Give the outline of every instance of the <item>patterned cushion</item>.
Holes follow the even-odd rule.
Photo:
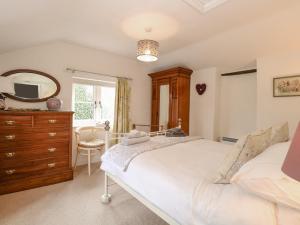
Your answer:
[[[272,127],[271,145],[278,143],[285,142],[289,140],[289,129],[288,122],[285,122],[285,123],[275,126]]]
[[[104,141],[99,139],[93,139],[95,140],[87,141],[80,141],[79,144],[80,147],[90,148],[94,148],[103,146],[104,145]]]
[[[271,133],[272,129],[270,128],[266,130],[254,133],[245,136],[239,139],[239,141],[234,145],[232,150],[226,157],[223,163],[218,172],[218,176],[215,182],[217,184],[229,184],[232,177],[246,162],[252,159],[264,151],[268,147],[270,146],[271,138]]]

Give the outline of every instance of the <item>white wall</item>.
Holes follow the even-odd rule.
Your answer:
[[[226,136],[224,137],[238,138],[247,133],[254,131],[256,128],[256,112],[257,98],[256,100],[257,92],[257,83],[256,74],[244,74],[246,75],[230,76],[220,76],[220,100],[219,123],[219,136],[221,137]]]
[[[131,117],[133,122],[138,123],[144,123],[149,124],[150,120],[150,79],[146,74],[143,64],[133,60],[120,56],[102,51],[95,50],[67,43],[63,42],[56,42],[43,45],[19,50],[0,55],[0,74],[9,70],[23,68],[39,70],[48,73],[57,79],[61,85],[61,91],[58,97],[63,100],[63,110],[71,110],[72,106],[71,102],[72,96],[72,73],[66,72],[67,67],[75,68],[83,70],[121,76],[125,76],[133,78],[131,84],[132,88],[131,107]],[[45,102],[41,103],[24,103],[7,99],[8,106],[29,108],[34,107],[45,109],[46,105]],[[75,155],[73,149],[73,159]]]
[[[190,97],[191,95],[190,104],[190,135],[198,135],[204,138],[212,139],[216,139],[217,132],[216,127],[216,121],[218,105],[218,83],[219,79],[216,68],[210,68],[206,69],[200,70],[194,72],[191,77],[191,90]],[[197,83],[205,83],[207,86],[206,91],[203,95],[199,95],[196,91],[195,87]]]
[[[206,69],[195,71],[191,78],[191,97],[190,120],[190,131],[191,135],[199,135],[206,138],[213,139],[220,136],[226,136],[238,138],[244,134],[255,130],[265,128],[287,121],[289,122],[291,136],[292,136],[300,119],[300,97],[273,97],[273,78],[279,76],[300,75],[299,52],[291,52],[274,55],[269,55],[257,58],[257,75],[246,75],[220,78],[215,68]],[[204,95],[200,96],[195,92],[195,85],[198,83],[207,83],[207,90]]]
[[[300,97],[290,97],[278,98],[280,97],[273,98],[273,79],[274,77],[300,74],[300,65],[299,61],[300,57],[300,52],[291,52],[287,54],[268,56],[258,58],[257,63],[258,72],[257,77],[257,86],[258,90],[257,95],[257,126],[260,128],[268,127],[270,125],[282,122],[287,121],[289,122],[291,134],[295,131],[297,124],[300,120]]]

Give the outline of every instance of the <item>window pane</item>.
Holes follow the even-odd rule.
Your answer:
[[[94,103],[76,103],[76,101],[74,107],[75,115],[75,120],[90,120],[94,119]]]
[[[89,85],[75,84],[75,102],[92,102],[93,100],[94,91],[94,87],[91,85]]]
[[[74,84],[74,94],[73,92],[74,98],[73,109],[75,113],[74,118],[76,120],[94,120],[94,86],[92,85],[78,84]]]
[[[102,108],[101,113],[101,119],[102,121],[109,120],[112,124],[114,119],[114,114],[115,96],[115,88],[113,87],[101,87],[101,104]]]

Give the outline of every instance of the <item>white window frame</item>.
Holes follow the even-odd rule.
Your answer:
[[[115,88],[116,84],[116,82],[91,79],[84,78],[78,77],[73,77],[72,90],[72,110],[75,111],[75,84],[83,85],[87,85],[94,86],[93,101],[94,103],[96,100],[97,107],[94,108],[94,119],[90,120],[75,120],[75,116],[74,115],[73,121],[73,125],[74,127],[83,126],[94,126],[100,123],[103,123],[100,118],[96,118],[97,115],[101,116],[98,114],[102,112],[100,110],[100,106],[99,102],[101,102],[101,87],[111,87]],[[110,121],[111,123],[114,121]]]

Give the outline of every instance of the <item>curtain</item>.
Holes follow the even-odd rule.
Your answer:
[[[116,88],[115,103],[115,108],[113,130],[114,133],[125,133],[129,132],[130,128],[130,114],[129,116],[130,110],[130,105],[129,107],[130,101],[130,97],[131,89],[127,79],[125,79],[119,78],[117,82]]]

